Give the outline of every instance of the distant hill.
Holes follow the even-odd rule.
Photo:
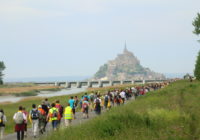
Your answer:
[[[128,80],[151,79],[165,79],[165,76],[162,74],[151,71],[149,68],[146,68],[141,65],[139,60],[135,57],[133,53],[128,51],[125,44],[125,48],[123,53],[118,55],[115,59],[108,62],[99,68],[99,69],[94,76],[92,80]]]

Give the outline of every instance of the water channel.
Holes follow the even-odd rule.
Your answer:
[[[60,96],[64,95],[75,94],[77,93],[86,91],[87,88],[85,87],[81,87],[83,88],[75,88],[67,89],[63,89],[59,91],[43,91],[39,92],[37,96],[32,96],[35,97],[49,97]],[[0,103],[6,102],[10,102],[14,103],[19,101],[23,99],[30,98],[32,97],[30,96],[17,97],[15,96],[0,96]]]

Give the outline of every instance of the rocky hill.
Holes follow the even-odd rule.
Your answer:
[[[162,74],[151,71],[149,68],[145,68],[141,65],[139,60],[135,57],[133,53],[128,51],[125,44],[125,48],[123,53],[118,55],[115,59],[116,60],[112,60],[100,67],[96,74],[94,75],[93,80],[132,80],[153,79],[165,79],[165,76]]]

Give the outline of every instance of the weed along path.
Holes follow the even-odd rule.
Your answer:
[[[95,117],[99,117],[98,116],[95,112],[96,111],[91,111],[90,109],[89,114],[89,118],[87,118],[87,119],[83,117],[83,113],[81,112],[76,112],[76,119],[73,120],[71,125],[73,126],[78,125],[80,125],[86,122]],[[27,133],[27,137],[23,139],[29,140],[32,139],[40,139],[49,135],[53,130],[52,131],[52,126],[50,122],[47,124],[46,131],[44,134],[39,134],[39,131],[38,134],[40,135],[37,135],[37,138],[35,138],[33,136],[32,130],[33,129],[29,128]],[[16,140],[17,134],[15,133],[11,134],[10,134],[4,137],[4,140]],[[64,119],[62,118],[60,129],[61,129],[65,128],[64,123]],[[126,102],[125,103],[125,104],[131,101],[135,100],[135,99],[133,96],[131,99]],[[106,113],[106,109],[104,109],[103,108],[102,113]],[[118,106],[113,106],[116,107]]]

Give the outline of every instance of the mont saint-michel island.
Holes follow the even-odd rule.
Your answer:
[[[114,60],[109,61],[105,64],[101,66],[92,79],[93,80],[145,80],[166,79],[164,75],[159,73],[154,72],[152,71],[148,68],[143,67],[138,59],[132,52],[128,51],[126,44],[125,42],[125,45],[123,53],[118,55]]]

